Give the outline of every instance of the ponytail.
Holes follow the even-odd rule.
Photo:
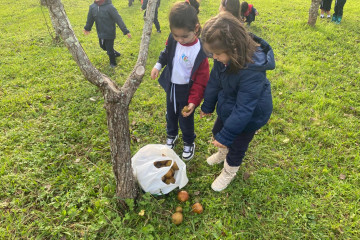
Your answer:
[[[199,11],[199,8],[200,4],[196,1],[198,0],[186,0],[187,4],[188,3],[196,9],[198,15]]]

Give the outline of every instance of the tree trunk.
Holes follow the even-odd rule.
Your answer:
[[[313,26],[311,27],[315,26],[317,20],[319,8],[321,1],[322,0],[312,0],[311,5],[309,11],[308,25]]]
[[[146,20],[143,29],[143,33],[138,58],[133,70],[121,89],[107,76],[98,71],[91,63],[76,37],[65,12],[61,0],[41,0],[44,1],[49,10],[52,21],[56,30],[60,35],[87,80],[98,87],[101,91],[104,97],[105,106],[107,117],[113,169],[116,180],[116,194],[121,204],[125,206],[124,199],[131,198],[136,198],[138,193],[136,182],[131,165],[130,138],[128,112],[128,108],[132,98],[138,87],[141,83],[144,75],[152,27],[155,11],[155,7],[158,0],[150,0],[148,4]]]
[[[59,43],[61,38],[60,39],[60,34],[55,27],[55,23],[53,22],[53,18],[50,17],[52,23],[53,29],[54,27],[55,37],[53,37],[51,33],[49,33],[53,39],[54,42]],[[47,7],[46,2],[46,0],[40,0],[40,4],[43,6]]]

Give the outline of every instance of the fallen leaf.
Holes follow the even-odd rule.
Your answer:
[[[291,140],[288,138],[287,138],[283,140],[283,143],[287,143]]]
[[[244,172],[243,177],[243,178],[245,181],[250,178],[251,174],[247,173],[249,172]]]
[[[144,216],[145,212],[145,210],[141,210],[138,214],[140,216]]]
[[[342,174],[340,174],[339,179],[343,180],[346,179],[346,175]]]
[[[200,194],[200,191],[195,191],[194,194],[196,196]]]

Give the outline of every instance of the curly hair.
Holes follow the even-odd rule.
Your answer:
[[[259,44],[256,43],[245,29],[242,23],[236,18],[228,12],[223,12],[207,21],[204,26],[202,31],[202,35],[201,39],[204,44],[205,50],[209,50],[214,53],[218,54],[225,53],[230,57],[230,71],[234,73],[239,71],[241,69],[245,68],[247,63],[253,63],[252,58]]]

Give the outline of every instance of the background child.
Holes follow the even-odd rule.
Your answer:
[[[332,19],[332,21],[338,23],[336,24],[340,24],[341,20],[342,20],[343,12],[343,8],[346,2],[346,0],[336,0],[335,2],[334,13]]]
[[[158,9],[160,5],[160,0],[158,0],[155,11],[154,22],[154,24],[156,28],[158,33],[161,33],[160,24],[158,20]],[[148,2],[148,0],[142,0],[141,3],[142,3],[141,10],[146,10],[147,6]],[[144,18],[146,15],[146,11],[144,13]]]
[[[132,38],[130,32],[126,27],[121,17],[116,9],[111,2],[111,0],[95,0],[93,4],[90,5],[86,24],[84,28],[84,34],[88,35],[90,32],[95,21],[100,46],[103,50],[107,51],[110,61],[110,66],[114,68],[117,64],[116,61],[116,57],[120,57],[120,53],[114,50],[114,41],[116,37],[116,27],[115,23],[119,26],[125,36],[126,34],[128,38]]]
[[[179,123],[183,136],[184,146],[182,156],[183,160],[190,160],[194,155],[195,150],[194,115],[195,107],[199,105],[202,99],[209,76],[209,64],[198,37],[201,29],[198,17],[199,5],[196,0],[192,0],[185,2],[178,2],[172,7],[169,18],[171,33],[168,38],[165,50],[161,52],[159,59],[151,73],[151,79],[157,78],[162,67],[166,66],[159,79],[159,82],[166,92],[167,112],[166,116],[167,124],[167,137],[166,144],[171,148],[173,148],[178,137],[178,125]],[[182,109],[187,106],[189,111],[182,113]]]
[[[219,12],[226,11],[227,11],[240,20],[241,20],[240,2],[239,0],[221,0],[220,6],[219,8]]]
[[[331,17],[330,12],[332,1],[333,0],[322,0],[322,1],[320,6],[321,12],[320,18],[324,18],[324,14],[326,11],[327,15],[327,18],[330,18]]]
[[[241,14],[242,18],[246,18],[243,20],[248,23],[249,26],[251,23],[251,22],[255,21],[255,16],[259,15],[258,14],[258,11],[254,8],[252,4],[248,4],[247,2],[242,2],[241,5]]]
[[[260,38],[253,35],[248,34],[240,21],[227,12],[223,12],[207,21],[202,32],[202,39],[206,52],[213,53],[214,63],[206,89],[200,115],[201,118],[212,113],[216,107],[218,117],[215,123],[212,131],[215,139],[212,143],[222,151],[213,155],[207,159],[207,163],[211,165],[220,163],[224,160],[224,167],[221,173],[214,181],[211,186],[214,191],[221,191],[226,188],[235,176],[241,164],[247,150],[249,144],[257,130],[267,123],[270,117],[272,110],[272,98],[271,94],[270,83],[266,77],[266,70],[270,70],[275,68],[275,62],[273,52],[269,44]]]

